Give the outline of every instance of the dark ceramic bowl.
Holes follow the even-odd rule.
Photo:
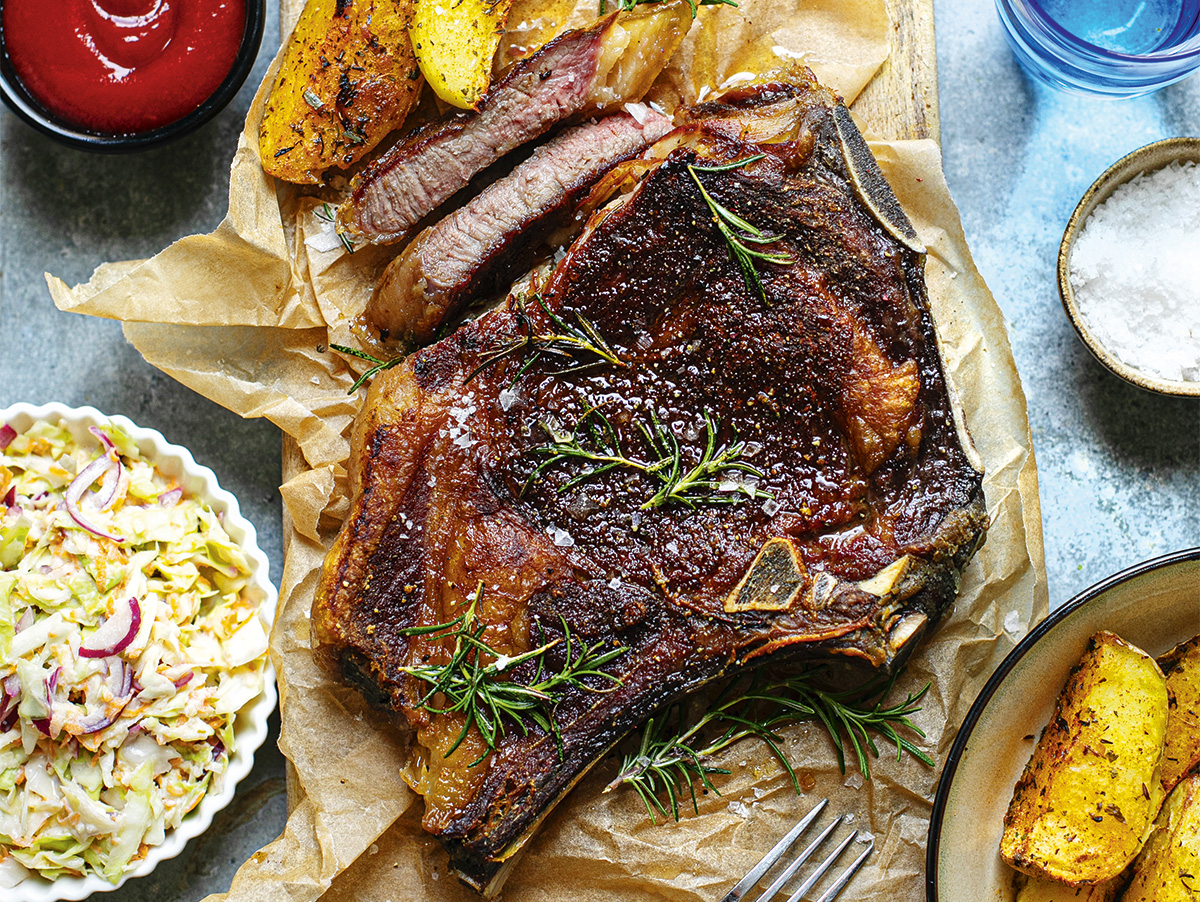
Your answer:
[[[1079,338],[1098,361],[1111,372],[1130,383],[1148,391],[1183,397],[1200,397],[1200,382],[1169,380],[1133,367],[1117,358],[1097,337],[1078,308],[1070,280],[1070,258],[1075,241],[1092,212],[1113,194],[1116,189],[1141,174],[1158,170],[1173,162],[1192,162],[1200,164],[1200,137],[1178,137],[1151,143],[1125,156],[1111,166],[1092,184],[1072,213],[1060,245],[1057,264],[1057,278],[1060,297],[1066,314]]]
[[[254,64],[263,36],[266,12],[266,0],[246,0],[244,30],[238,52],[230,71],[215,91],[201,105],[175,122],[142,132],[108,133],[86,129],[65,121],[44,107],[25,87],[17,75],[0,33],[0,90],[4,101],[15,114],[32,127],[53,139],[73,148],[100,153],[120,153],[141,150],[167,143],[190,133],[208,121],[229,103],[244,83]]]
[[[1005,814],[1014,788],[1052,711],[1072,666],[1080,660],[1090,636],[1100,630],[1109,630],[1157,657],[1200,632],[1200,548],[1192,548],[1140,563],[1087,589],[1043,620],[1004,660],[974,702],[946,760],[932,810],[927,846],[926,883],[928,902],[1013,902],[1012,871],[1000,860],[999,847]]]

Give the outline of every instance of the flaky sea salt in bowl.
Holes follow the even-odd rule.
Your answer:
[[[1118,376],[1142,388],[1166,394],[1200,397],[1200,138],[1173,138],[1145,146],[1114,163],[1086,192],[1071,217],[1063,237],[1058,260],[1058,284],[1064,308],[1079,337],[1101,363]]]

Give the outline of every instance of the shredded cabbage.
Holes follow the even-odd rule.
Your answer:
[[[48,878],[96,873],[114,883],[193,808],[207,789],[219,786],[234,746],[233,720],[238,710],[262,691],[268,637],[258,614],[263,594],[251,585],[248,561],[213,511],[142,457],[133,439],[111,424],[102,430],[115,446],[111,469],[83,495],[73,516],[65,494],[73,479],[107,452],[95,442],[84,448],[60,425],[39,421],[15,437],[0,455],[0,766],[0,887],[14,886],[32,872]],[[97,658],[80,653],[81,644],[133,598],[142,621],[111,653]]]

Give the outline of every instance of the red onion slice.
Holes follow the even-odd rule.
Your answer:
[[[115,456],[116,448],[110,437],[102,430],[99,427],[91,426],[88,431],[95,436],[100,442],[104,448],[106,455],[111,457]]]
[[[141,607],[136,597],[131,597],[125,605],[118,604],[113,616],[104,621],[98,628],[84,639],[80,646],[79,656],[86,658],[106,657],[120,653],[133,641],[140,627],[141,621]]]
[[[87,716],[80,720],[78,724],[80,735],[85,735],[97,732],[112,724],[114,718],[101,711]]]
[[[89,498],[90,506],[100,511],[107,511],[113,506],[120,496],[120,489],[128,480],[128,475],[124,467],[118,460],[102,478],[100,488]]]
[[[11,507],[15,505],[16,499],[16,490],[15,485],[12,485],[4,497],[3,504],[7,507]]]
[[[19,633],[33,624],[35,619],[33,608],[31,606],[24,611],[15,628],[15,632]],[[15,675],[9,679],[16,679]]]
[[[123,659],[114,658],[106,663],[108,674],[106,681],[114,700],[123,699],[127,702],[132,696],[133,670]]]
[[[107,533],[88,521],[83,515],[79,505],[84,494],[91,485],[111,468],[119,465],[106,456],[93,461],[78,474],[68,487],[64,496],[65,507],[69,515],[79,526],[96,535],[120,543],[126,542],[124,538]]]
[[[160,494],[158,500],[159,507],[165,507],[177,505],[181,500],[183,493],[182,487],[178,486]]]
[[[37,718],[30,721],[33,726],[49,738],[50,735],[50,718]]]
[[[6,424],[0,428],[0,451],[5,450],[12,441],[17,437],[17,432],[10,425]]]
[[[194,670],[188,670],[177,679],[173,681],[174,684],[177,689],[181,688],[187,684],[191,680],[194,675]]]

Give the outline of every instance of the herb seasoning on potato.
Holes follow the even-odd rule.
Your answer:
[[[268,174],[293,183],[318,183],[327,170],[349,168],[390,133],[401,126],[417,98],[422,83],[408,31],[412,13],[412,0],[309,0],[291,37],[266,103],[259,136],[263,167]]]
[[[1099,883],[1117,876],[1134,859],[1146,837],[1163,799],[1160,768],[1168,714],[1166,680],[1153,658],[1110,632],[1099,632],[1090,640],[1087,652],[1073,672],[1057,702],[1055,712],[1017,786],[1006,816],[1000,851],[1005,862],[1028,875],[1076,886]]]
[[[1158,662],[1166,677],[1169,703],[1168,726],[1162,768],[1162,786],[1169,793],[1187,772],[1200,768],[1200,634],[1159,658]]]

